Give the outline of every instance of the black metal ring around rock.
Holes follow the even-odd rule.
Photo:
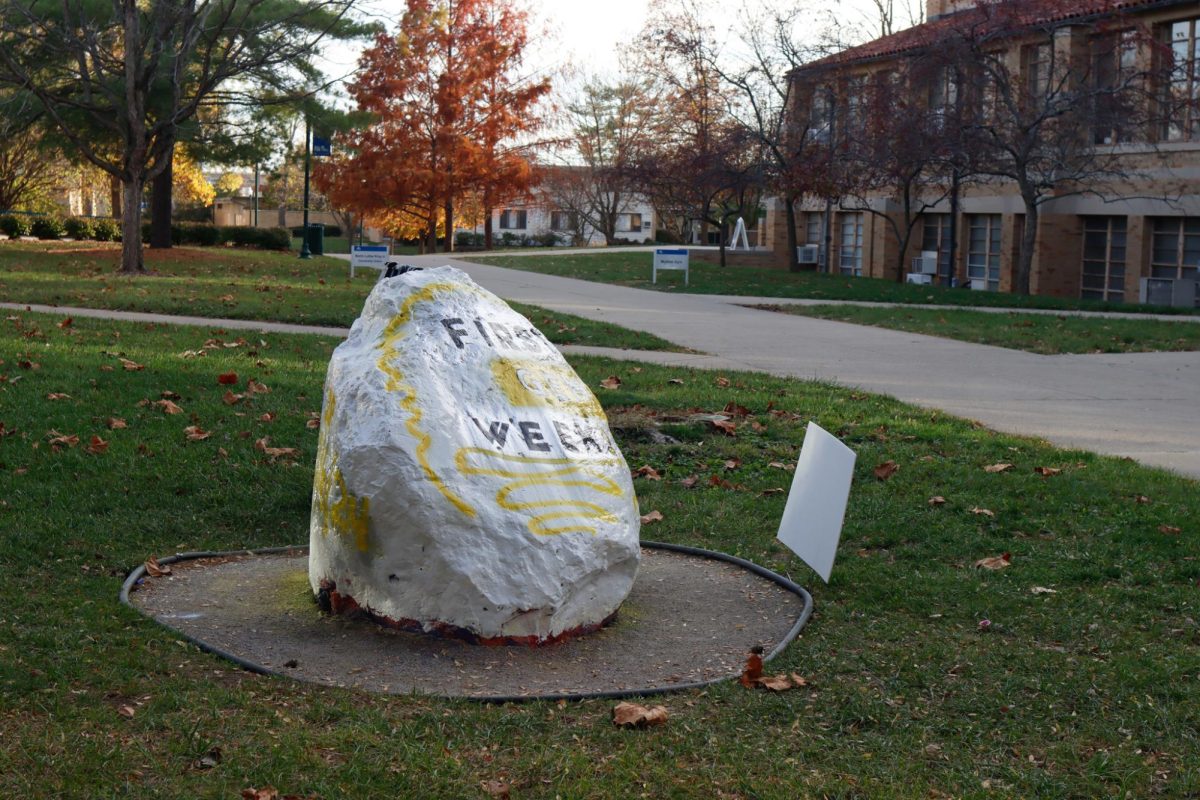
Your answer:
[[[749,649],[763,646],[767,662],[791,644],[812,615],[814,601],[807,590],[777,573],[735,556],[682,545],[643,541],[643,568],[615,624],[595,633],[544,647],[485,647],[385,629],[371,623],[321,615],[313,601],[306,572],[293,563],[307,552],[306,546],[237,551],[181,553],[157,560],[160,566],[179,565],[170,580],[152,578],[137,603],[129,595],[149,576],[144,563],[131,572],[122,585],[119,599],[201,648],[256,673],[379,692],[499,702],[644,696],[704,687],[738,677]]]

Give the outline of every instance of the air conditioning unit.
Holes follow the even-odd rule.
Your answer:
[[[971,290],[982,291],[988,291],[988,279],[970,279],[969,284]]]
[[[912,260],[912,272],[929,275],[937,275],[938,255],[937,251],[922,251],[920,255]]]
[[[815,265],[819,263],[820,249],[819,245],[810,244],[797,247],[797,263],[803,265]]]
[[[1145,304],[1182,307],[1196,307],[1197,291],[1197,281],[1165,278],[1142,277],[1139,282],[1139,303]]]
[[[906,275],[906,283],[924,285],[931,285],[932,283],[933,275],[920,272],[911,272]]]

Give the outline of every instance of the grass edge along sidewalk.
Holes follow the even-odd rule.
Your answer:
[[[785,269],[741,266],[723,267],[692,258],[689,286],[685,289],[680,278],[668,273],[651,284],[652,253],[613,248],[586,254],[497,255],[469,253],[454,256],[463,260],[513,269],[658,291],[757,297],[802,298],[907,304],[938,304],[952,306],[1101,311],[1179,315],[1200,314],[1200,310],[1014,294],[905,284],[877,278],[825,274],[808,271],[792,273]]]
[[[1200,325],[1185,321],[1175,322],[1153,319],[1090,317],[1012,312],[998,313],[948,307],[940,309],[841,305],[799,305],[784,304],[747,306],[762,310],[904,331],[1049,355],[1063,354],[1200,351]]]
[[[15,797],[229,797],[267,785],[299,797],[400,796],[660,797],[949,796],[1185,796],[1200,791],[1195,732],[1200,726],[1200,667],[1196,662],[1200,545],[1195,482],[1136,464],[995,433],[946,414],[839,387],[747,373],[717,373],[587,358],[570,360],[599,397],[633,471],[642,512],[661,512],[645,536],[730,552],[800,579],[815,590],[818,615],[768,671],[798,673],[808,685],[779,695],[729,684],[659,699],[671,717],[663,728],[617,730],[603,701],[486,706],[416,697],[382,697],[252,676],[197,650],[115,602],[125,572],[151,554],[292,544],[306,540],[321,389],[333,336],[237,335],[208,327],[186,328],[16,313],[0,323],[0,476],[0,557],[7,569],[0,591],[0,791]],[[821,423],[858,452],[856,477],[833,583],[821,587],[773,538],[806,421]],[[695,411],[724,412],[732,426],[714,427]],[[297,613],[316,613],[306,600],[307,586],[297,586]]]

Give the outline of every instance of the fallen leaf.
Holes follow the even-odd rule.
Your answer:
[[[888,460],[876,466],[873,471],[874,476],[878,479],[883,480],[887,480],[897,472],[899,468],[895,461]]]
[[[111,417],[107,419],[106,425],[111,430],[124,429],[128,427],[126,421],[120,418]]]
[[[995,517],[995,512],[989,509],[980,507],[971,507],[970,512],[976,515],[981,515],[993,518]]]
[[[67,399],[71,399],[71,395],[64,393],[53,392],[46,395],[46,399],[51,401],[55,401]]]
[[[637,727],[641,728],[665,724],[668,719],[668,713],[666,708],[660,705],[649,708],[636,704],[627,702],[621,702],[614,707],[612,713],[612,722],[619,727]]]
[[[73,323],[73,317],[67,317],[57,323],[57,327],[61,329],[66,329],[71,327]]]
[[[1042,466],[1034,467],[1034,472],[1044,477],[1054,476],[1059,474],[1063,471],[1059,468],[1055,468]]]
[[[181,399],[181,397],[178,393],[171,390],[165,390],[160,393],[160,397],[163,399],[175,401]]]
[[[490,780],[482,782],[482,787],[486,794],[492,797],[501,798],[510,798],[510,787],[507,782],[498,780]]]
[[[149,558],[144,564],[147,574],[153,577],[161,577],[171,575],[173,570],[168,566],[160,565],[155,558]]]
[[[1177,535],[1181,533],[1181,528],[1166,524],[1162,524],[1157,527],[1159,532],[1170,535]]]
[[[171,415],[179,414],[183,413],[183,409],[170,400],[163,399],[164,400],[155,401],[154,405],[160,407],[164,413]]]
[[[618,389],[622,384],[620,377],[613,375],[615,376],[610,376],[604,379],[600,382],[600,387],[608,389]]]
[[[131,360],[119,357],[119,360],[126,371],[140,371],[144,369],[144,365],[138,363]]]
[[[762,676],[763,672],[763,663],[761,655],[755,652],[748,653],[747,660],[742,673],[738,680],[740,684],[751,689]]]
[[[715,384],[720,387],[724,388],[730,386],[730,381],[724,377],[718,376],[715,380]]]
[[[723,409],[723,413],[736,417],[741,417],[748,416],[750,413],[749,409],[734,402],[730,401]]]
[[[209,751],[199,758],[192,762],[192,767],[197,770],[205,770],[214,768],[221,763],[223,755],[220,747],[212,747]]]
[[[790,676],[794,684],[798,687],[803,687],[808,685],[808,681],[797,673],[793,672]]]
[[[79,443],[79,439],[78,435],[70,434],[61,434],[52,429],[47,435],[51,437],[48,444],[52,446],[61,445],[74,448]]]
[[[946,504],[946,499],[942,496],[935,496],[930,498],[927,502],[929,506],[940,506]]]
[[[736,424],[730,421],[717,419],[718,420],[709,420],[709,424],[714,428],[720,431],[727,436],[734,437],[736,436]]]
[[[1134,499],[1136,503],[1141,504],[1149,504],[1151,501],[1149,497],[1144,495],[1135,495]]]
[[[273,787],[268,786],[260,789],[252,788],[243,789],[241,793],[242,800],[280,800],[279,792]],[[232,299],[232,295],[227,295],[230,299]]]
[[[1006,552],[1000,556],[985,558],[979,560],[974,563],[974,567],[992,570],[999,570],[1007,567],[1011,565],[1011,554]]]
[[[222,373],[217,376],[217,382],[221,385],[233,385],[238,383],[238,377],[236,372],[229,372],[227,373]]]
[[[657,510],[655,510],[641,516],[641,524],[649,524],[663,520],[663,516],[661,512]]]
[[[230,390],[226,390],[222,398],[223,403],[227,405],[234,405],[240,402],[246,396],[243,394],[235,394]]]
[[[256,450],[265,454],[273,461],[278,458],[283,457],[297,457],[300,451],[296,448],[286,447],[273,447],[269,446],[269,437],[265,437],[256,440],[254,446]]]
[[[776,676],[765,676],[760,678],[755,682],[759,685],[771,691],[787,691],[794,688],[791,679],[785,675],[780,675]]]
[[[789,471],[794,471],[795,465],[791,464],[787,464],[777,461],[769,462],[768,467],[772,468],[781,469]]]
[[[764,496],[776,495],[785,493],[785,489],[781,487],[775,487],[764,490],[761,494]]]
[[[259,416],[258,421],[269,423],[274,421],[276,417],[275,413],[271,412],[267,412]]]
[[[266,385],[261,383],[252,377],[247,384],[247,391],[251,394],[268,394],[271,390]]]
[[[649,480],[660,481],[662,476],[656,469],[648,465],[643,465],[637,469],[635,474],[640,477],[644,477]]]
[[[136,712],[132,705],[120,705],[117,709],[117,713],[122,716],[131,719],[135,716]]]
[[[192,441],[201,441],[210,437],[211,433],[203,430],[200,426],[193,425],[185,428],[184,431],[187,440]]]
[[[87,452],[93,454],[103,454],[108,448],[109,442],[104,440],[97,435],[93,435],[86,449]]]
[[[984,467],[984,471],[990,473],[1000,473],[1012,469],[1013,465],[1010,463],[1002,463],[1004,462],[990,465]]]
[[[306,421],[306,428],[311,429],[318,429],[320,424],[319,418],[311,418]]]
[[[667,383],[671,385],[684,385],[684,380],[677,378],[672,378],[667,380]]]
[[[1055,594],[1058,592],[1055,590],[1050,588],[1039,586],[1035,586],[1030,589],[1031,593],[1036,595],[1045,594]]]
[[[741,465],[741,460],[737,458],[729,459],[724,462],[724,468],[727,470],[733,470],[739,468]]]
[[[693,474],[681,480],[680,483],[684,488],[691,488],[695,486],[699,480],[699,475]]]

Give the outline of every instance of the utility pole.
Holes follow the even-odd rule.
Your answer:
[[[256,162],[254,166],[254,178],[253,201],[253,226],[258,229],[259,223],[259,164]]]
[[[306,114],[305,127],[305,148],[303,206],[302,244],[299,255],[300,259],[311,259],[311,252],[308,241],[309,233],[309,204],[310,182],[311,140],[311,124]]]

